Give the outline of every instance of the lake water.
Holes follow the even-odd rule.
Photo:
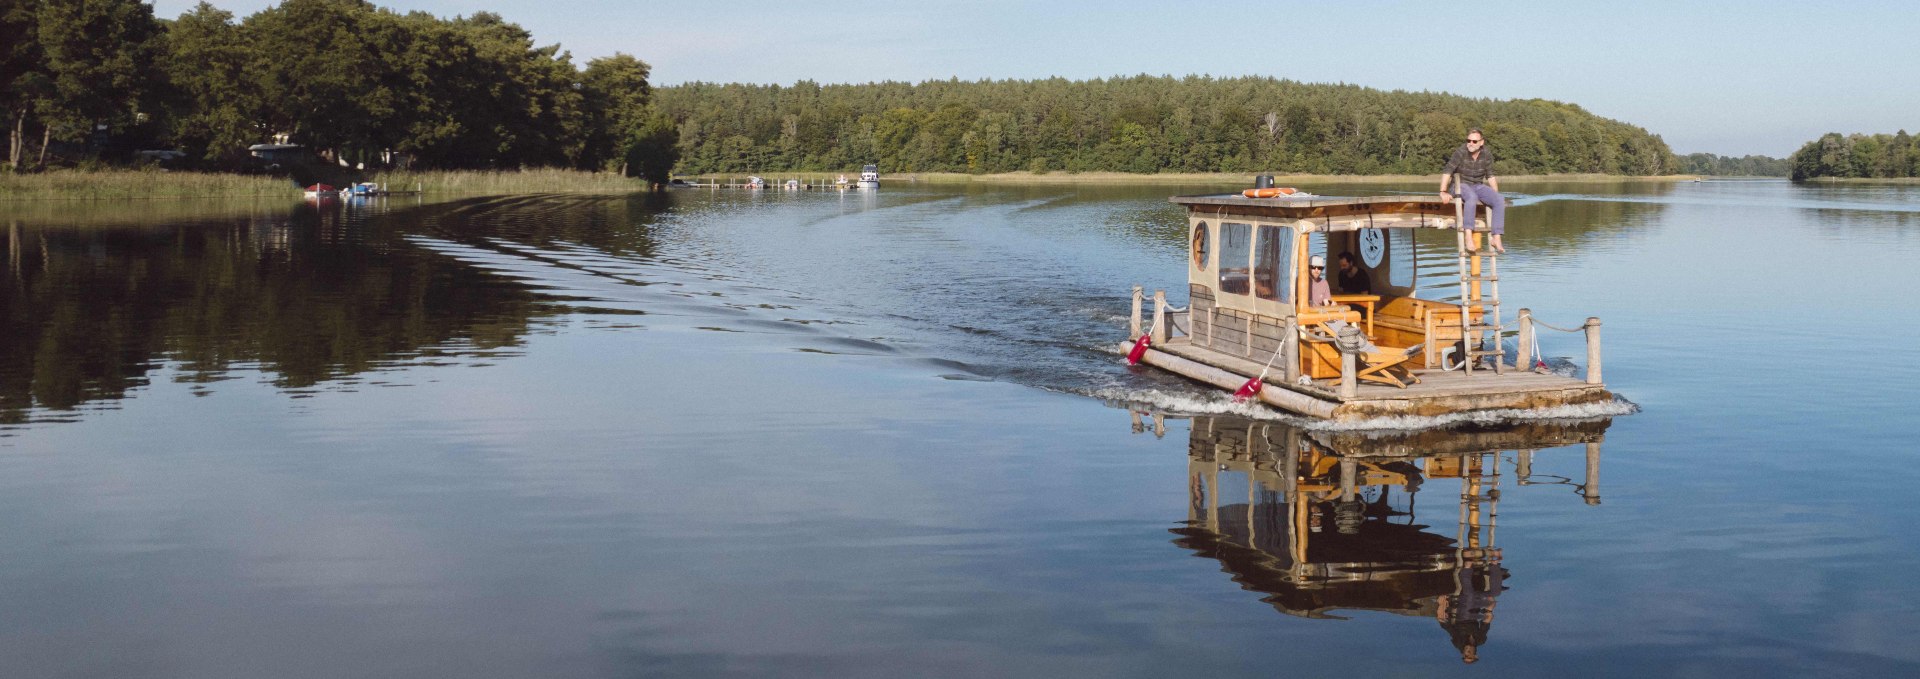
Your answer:
[[[1514,185],[1503,296],[1557,326],[1604,319],[1607,382],[1639,412],[1573,422],[1473,423],[1440,433],[1363,435],[1235,411],[1220,394],[1118,361],[1130,286],[1164,287],[1183,304],[1184,212],[1163,199],[1204,187],[890,187],[876,193],[683,192],[646,196],[534,196],[423,203],[0,204],[0,665],[20,677],[657,676],[1648,676],[1892,676],[1920,674],[1920,536],[1913,449],[1920,328],[1920,187],[1714,180],[1710,183]],[[1585,360],[1578,336],[1544,333],[1545,355]],[[1334,196],[1427,190],[1426,185],[1318,187]]]

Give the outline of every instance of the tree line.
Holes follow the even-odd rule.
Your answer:
[[[975,173],[1018,171],[1211,172],[1290,172],[1340,174],[1434,174],[1472,126],[1483,129],[1504,173],[1588,173],[1655,175],[1678,172],[1683,164],[1659,137],[1639,127],[1597,116],[1573,104],[1542,100],[1496,100],[1427,92],[1387,91],[1343,84],[1313,84],[1263,77],[1141,76],[1112,79],[943,81],[824,85],[809,81],[780,85],[692,83],[655,89],[653,105],[676,123],[681,173],[799,170],[837,171],[872,162],[891,172],[936,171]]]
[[[1788,160],[1761,155],[1749,155],[1740,157],[1724,156],[1708,153],[1693,153],[1680,157],[1680,174],[1687,174],[1721,176],[1784,177],[1790,172]]]
[[[1901,130],[1894,134],[1859,134],[1845,135],[1829,133],[1804,145],[1790,156],[1791,178],[1796,181],[1814,178],[1920,178],[1920,140]]]
[[[330,160],[379,161],[403,157],[419,168],[567,167],[588,170],[620,169],[663,182],[673,163],[674,125],[651,107],[650,65],[628,54],[597,58],[578,68],[560,45],[538,45],[527,30],[490,12],[444,20],[423,12],[397,13],[361,0],[286,0],[241,20],[204,2],[174,20],[157,19],[141,0],[8,0],[0,10],[0,108],[9,120],[7,166],[17,171],[46,166],[49,152],[75,147],[92,156],[114,143],[178,149],[214,168],[244,163],[247,145],[281,139],[309,147]]]

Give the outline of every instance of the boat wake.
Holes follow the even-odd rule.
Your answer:
[[[1473,411],[1431,416],[1393,416],[1344,421],[1309,420],[1303,428],[1327,431],[1399,431],[1425,429],[1442,429],[1460,427],[1492,427],[1523,423],[1594,420],[1628,415],[1640,412],[1639,405],[1616,395],[1612,401],[1587,404],[1573,404],[1533,409],[1508,409]]]

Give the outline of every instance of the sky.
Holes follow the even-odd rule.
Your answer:
[[[1889,133],[1920,128],[1920,2],[1785,2],[1776,0],[1676,2],[1628,0],[1575,4],[1489,0],[1470,4],[1360,0],[1243,3],[1209,2],[950,0],[939,3],[857,0],[734,3],[691,0],[374,0],[380,6],[448,17],[489,10],[529,29],[541,44],[561,43],[579,62],[624,51],[650,63],[657,86],[693,81],[775,83],[1065,78],[1082,79],[1128,75],[1250,75],[1504,99],[1542,98],[1568,102],[1660,134],[1676,152],[1784,156],[1823,133]],[[211,4],[244,17],[278,0],[211,0]],[[153,0],[157,16],[174,18],[196,4],[195,0]]]

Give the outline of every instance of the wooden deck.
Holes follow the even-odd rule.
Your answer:
[[[1483,410],[1516,409],[1527,410],[1575,404],[1605,402],[1613,398],[1603,385],[1591,385],[1582,380],[1515,369],[1509,365],[1504,374],[1478,369],[1471,377],[1460,371],[1415,370],[1421,381],[1404,389],[1362,382],[1353,398],[1341,398],[1335,385],[1322,381],[1306,385],[1285,383],[1280,365],[1268,374],[1262,399],[1270,404],[1299,413],[1342,420],[1401,415],[1435,415]],[[1177,337],[1149,350],[1148,362],[1226,389],[1259,374],[1264,364],[1190,344],[1187,337]],[[1205,371],[1181,370],[1178,362],[1151,355],[1155,352],[1230,373],[1230,378]],[[1268,395],[1277,386],[1293,393]]]

